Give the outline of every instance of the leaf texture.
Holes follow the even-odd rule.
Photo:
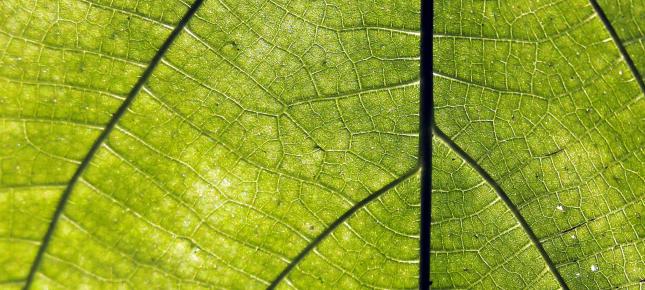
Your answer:
[[[602,0],[598,2],[606,15],[610,23],[616,31],[618,37],[618,41],[625,47],[627,52],[635,64],[636,69],[642,78],[645,70],[645,58],[641,56],[645,55],[645,7],[641,1],[630,1]]]
[[[3,246],[9,254],[2,268],[5,284],[20,287],[26,282],[33,288],[89,288],[142,287],[151,282],[161,288],[262,288],[268,286],[295,256],[347,210],[417,167],[418,93],[418,3],[383,1],[384,10],[372,10],[373,2],[343,2],[205,1],[164,54],[139,91],[130,90],[189,8],[189,3],[160,1],[156,3],[66,1],[35,6],[31,1],[3,3],[3,15],[14,15],[3,24],[5,44],[3,80],[7,83],[3,152],[8,158],[4,165],[2,205],[8,222],[3,222]],[[379,285],[383,287],[413,287],[417,252],[414,225],[418,219],[407,213],[402,225],[394,224],[396,234],[403,233],[409,252],[374,253],[401,265],[407,278],[391,281],[371,278],[374,274],[352,274],[355,285]],[[396,189],[400,197],[379,199],[385,208],[360,211],[387,231],[393,217],[382,212],[416,198],[412,190]],[[331,285],[341,268],[343,275],[358,268],[335,264],[326,271],[325,285]],[[49,222],[65,187],[72,189],[56,224]],[[134,94],[132,101],[116,121],[112,115],[125,97]],[[95,152],[86,153],[106,127],[111,131]],[[65,184],[84,160],[89,163],[72,184]],[[49,227],[55,227],[46,244],[41,242]],[[33,262],[38,248],[45,249],[41,259]],[[31,16],[44,20],[39,30]],[[362,232],[351,243],[363,242]],[[45,187],[48,199],[40,198]]]
[[[434,29],[434,86],[436,127],[445,133],[444,137],[466,153],[499,188],[499,194],[508,196],[510,202],[507,210],[516,209],[529,226],[526,235],[534,234],[555,269],[551,274],[562,279],[560,287],[576,289],[639,288],[645,275],[645,225],[642,214],[645,209],[642,120],[645,116],[642,83],[635,73],[643,59],[638,47],[629,43],[631,37],[637,37],[643,9],[642,3],[616,1],[593,7],[594,2],[580,1],[482,2],[435,1]],[[432,211],[442,213],[434,216],[432,248],[434,261],[431,265],[437,288],[492,288],[521,288],[533,286],[538,276],[527,276],[531,259],[521,259],[522,251],[510,250],[520,238],[494,246],[501,254],[491,256],[471,241],[474,234],[465,224],[471,217],[470,209],[457,208],[451,212],[435,203]],[[458,182],[464,179],[454,170],[446,170],[449,174],[434,175],[435,197],[442,201],[450,197],[442,195],[462,188],[475,190]],[[461,265],[474,263],[465,259],[470,252],[482,266],[474,271]],[[483,237],[488,244],[499,243],[500,237],[488,235]],[[456,233],[458,237],[448,246],[446,237]],[[498,218],[479,221],[501,225]],[[627,55],[633,59],[637,66],[630,69]],[[503,226],[510,233],[517,222]],[[621,45],[627,46],[628,55],[622,54]],[[438,155],[433,161],[444,166]],[[618,31],[618,38],[612,36],[611,30]],[[465,202],[451,201],[461,207]],[[479,197],[484,203],[491,198]],[[446,255],[445,250],[457,252]],[[612,21],[604,21],[602,14]]]
[[[35,1],[9,0],[0,5],[0,288],[62,289],[175,288],[258,289],[417,289],[420,251],[430,251],[433,288],[571,289],[640,288],[645,277],[645,222],[643,128],[644,111],[642,75],[645,65],[643,38],[644,3],[633,1],[435,1],[433,41],[435,132],[432,142],[432,217],[420,214],[419,115],[419,2],[406,0],[130,1],[86,0]],[[431,217],[432,249],[419,249],[419,220]]]

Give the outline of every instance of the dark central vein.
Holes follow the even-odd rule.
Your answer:
[[[645,94],[645,84],[643,80],[642,76],[636,67],[635,64],[626,49],[616,31],[609,20],[605,14],[603,10],[596,0],[589,0],[594,10],[601,20],[609,33],[610,34],[622,57],[625,61],[636,80],[642,92]]]
[[[337,227],[343,223],[357,211],[365,206],[386,192],[418,172],[420,167],[416,166],[404,174],[378,190],[372,193],[367,197],[357,203],[339,217],[333,222],[313,240],[302,250],[272,282],[267,289],[275,289],[278,284],[288,275],[295,266],[321,242],[334,231]]]
[[[421,164],[420,197],[420,227],[419,258],[419,290],[429,290],[431,285],[430,268],[431,232],[431,201],[432,167],[432,143],[430,131],[433,123],[434,112],[433,97],[433,62],[432,58],[433,48],[433,15],[434,1],[421,1],[421,16],[420,65],[420,106],[419,145],[419,155]]]
[[[510,199],[506,193],[496,181],[489,175],[487,171],[480,166],[474,158],[473,158],[447,136],[440,129],[433,125],[432,130],[433,135],[442,141],[459,156],[485,180],[495,191],[502,201],[503,201],[513,214],[534,245],[538,250],[548,267],[562,288],[566,290],[569,289],[566,283],[548,254],[546,252],[539,240],[515,204]]]
[[[153,57],[141,76],[137,81],[122,104],[113,115],[99,136],[95,141],[70,180],[62,194],[35,258],[31,266],[30,271],[27,277],[24,289],[29,289],[34,279],[49,244],[53,236],[54,231],[74,188],[74,187],[98,150],[106,140],[119,121],[123,116],[139,92],[176,38],[202,4],[204,0],[196,0],[185,14]]]

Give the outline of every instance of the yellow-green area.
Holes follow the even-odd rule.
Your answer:
[[[276,287],[280,289],[413,289],[418,287],[420,218],[419,173],[419,1],[401,0],[207,0],[196,10],[95,154],[89,151],[176,26],[194,3],[182,0],[10,0],[0,1],[0,289],[24,288],[33,267],[32,289],[264,289],[289,265],[294,265]],[[436,1],[433,38],[435,116],[438,127],[481,166],[511,199],[510,208],[487,180],[441,140],[433,139],[431,277],[435,288],[521,289],[552,289],[562,287],[511,209],[517,207],[570,289],[639,288],[645,276],[644,94],[606,27],[587,1],[534,1]],[[638,1],[599,1],[639,72],[645,70],[644,34],[645,4]],[[47,244],[42,245],[64,189],[72,189]],[[359,202],[378,195],[346,219],[338,219]],[[90,162],[76,182],[69,182],[84,160]],[[309,244],[320,242],[300,260],[293,261]],[[45,250],[40,261],[35,260],[38,249]],[[339,222],[329,234],[320,235]]]
[[[640,288],[645,274],[645,169],[644,94],[618,47],[619,42],[625,45],[638,70],[643,70],[645,56],[637,43],[642,40],[645,3],[641,1],[598,1],[621,39],[614,39],[589,1],[473,1],[435,1],[434,38],[434,76],[435,114],[437,126],[480,165],[500,186],[527,222],[570,289]],[[476,287],[469,278],[472,272],[448,267],[447,280],[436,287],[452,287],[465,279],[471,283],[464,287]],[[503,267],[508,274],[496,280],[498,287],[517,289],[507,280],[521,281],[522,267]],[[445,185],[445,190],[463,192],[462,176],[453,172],[454,185]],[[486,260],[483,251],[477,251],[488,267],[494,262],[513,260],[500,256]],[[466,234],[462,234],[459,251],[479,250],[475,245],[466,245]],[[447,214],[463,222],[470,208]],[[460,233],[460,222],[447,231]],[[497,250],[507,251],[510,243],[503,243]],[[433,250],[440,249],[433,234]],[[488,227],[489,220],[482,220],[482,227]],[[444,183],[444,178],[439,177],[432,181]],[[445,212],[433,204],[435,212]],[[459,257],[453,263],[462,263]],[[436,270],[444,265],[434,265]]]

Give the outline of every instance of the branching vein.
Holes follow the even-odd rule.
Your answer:
[[[518,207],[513,203],[505,192],[497,182],[491,177],[489,173],[485,170],[467,153],[446,135],[435,125],[433,125],[432,130],[433,135],[439,139],[459,156],[468,164],[492,187],[499,197],[511,211],[533,244],[538,250],[550,270],[560,285],[564,290],[569,289],[566,283],[542,245],[534,232],[520,212]]]

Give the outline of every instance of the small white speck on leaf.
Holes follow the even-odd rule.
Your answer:
[[[249,196],[249,193],[246,191],[242,191],[240,194],[240,198],[243,200],[247,200]]]
[[[591,267],[591,271],[593,272],[597,272],[599,269],[597,265],[592,265]]]
[[[560,204],[556,206],[556,209],[561,212],[564,212],[565,209],[563,205]]]
[[[190,219],[191,218],[186,217],[183,221],[182,225],[184,229],[188,229],[190,228],[192,223]]]
[[[189,258],[193,263],[197,263],[201,262],[201,258],[199,254],[200,250],[200,248],[195,246],[191,251],[189,254]]]

